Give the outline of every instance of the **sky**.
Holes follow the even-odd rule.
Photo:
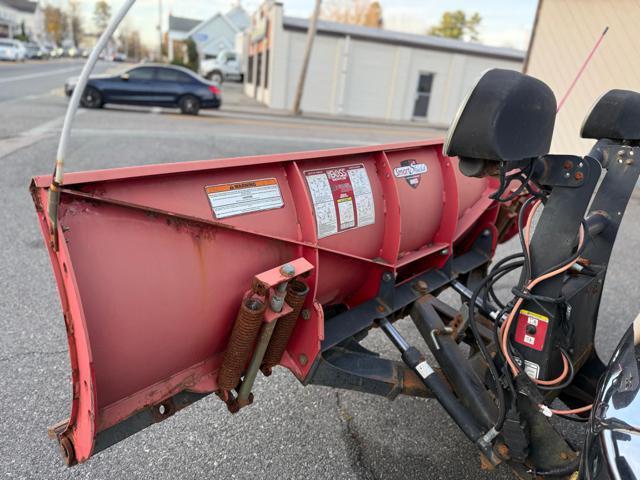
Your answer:
[[[460,9],[468,13],[478,12],[483,17],[479,30],[481,43],[497,46],[504,46],[526,50],[535,15],[537,0],[379,0],[382,6],[385,29],[416,33],[424,33],[428,27],[437,24],[444,11]],[[205,19],[220,11],[225,12],[235,4],[238,0],[161,0],[163,9],[163,28],[166,32],[168,14],[198,19]],[[137,0],[126,20],[131,29],[138,29],[144,42],[150,47],[156,46],[158,41],[157,29],[159,0]],[[313,9],[314,0],[282,0],[286,16],[309,17]],[[95,0],[80,0],[87,25],[91,23]],[[250,14],[263,0],[242,0],[241,4]],[[65,6],[68,0],[41,0],[45,3]],[[108,0],[114,11],[122,5],[123,0]]]

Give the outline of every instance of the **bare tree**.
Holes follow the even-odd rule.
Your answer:
[[[58,44],[60,44],[65,37],[66,33],[67,33],[68,23],[65,13],[59,8],[46,4],[43,10],[45,31],[46,31],[48,38]]]
[[[75,45],[78,45],[82,39],[84,32],[83,27],[83,23],[81,13],[81,9],[79,0],[69,0],[69,9],[67,13],[69,26],[73,40]]]
[[[327,2],[322,11],[321,18],[342,23],[362,25],[370,27],[379,28],[383,27],[382,8],[378,1],[364,0],[332,0]]]

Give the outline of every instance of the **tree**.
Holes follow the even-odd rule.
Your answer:
[[[45,28],[48,38],[58,44],[60,44],[65,37],[67,32],[68,24],[66,16],[61,9],[47,4],[43,9]]]
[[[321,18],[342,23],[362,25],[377,28],[381,28],[383,24],[382,13],[382,7],[378,1],[362,0],[335,0],[326,2],[321,14]]]
[[[481,21],[481,16],[477,12],[467,17],[467,14],[461,10],[450,12],[444,12],[439,24],[430,28],[427,33],[431,35],[435,36],[474,41],[478,41],[478,33],[477,28]]]
[[[107,27],[109,23],[111,16],[111,8],[108,2],[104,0],[100,0],[95,3],[93,17],[94,23],[96,27],[100,32],[104,31]]]
[[[69,27],[71,31],[71,35],[75,45],[78,45],[81,41],[84,33],[82,21],[80,4],[79,0],[69,0],[69,8],[68,12],[69,22]]]

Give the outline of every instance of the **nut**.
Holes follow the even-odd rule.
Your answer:
[[[309,309],[304,309],[301,311],[301,315],[304,320],[309,320],[311,317],[311,313]]]
[[[303,353],[299,355],[299,363],[303,366],[305,366],[308,362],[308,357],[306,356],[307,355]]]
[[[295,273],[295,268],[292,264],[288,263],[283,265],[282,265],[280,269],[280,273],[284,276],[289,277],[293,276]]]

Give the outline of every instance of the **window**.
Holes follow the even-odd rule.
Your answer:
[[[154,69],[149,67],[141,67],[143,68],[138,68],[131,70],[127,72],[130,80],[152,80],[154,76]]]
[[[165,68],[157,68],[157,76],[158,80],[162,81],[184,83],[192,83],[192,77],[185,73],[177,70]]]
[[[420,73],[418,83],[414,106],[413,117],[427,118],[428,113],[428,109],[434,75],[430,74]]]
[[[260,84],[262,80],[262,53],[258,53],[256,57],[256,83],[255,81],[256,86],[260,86]]]

